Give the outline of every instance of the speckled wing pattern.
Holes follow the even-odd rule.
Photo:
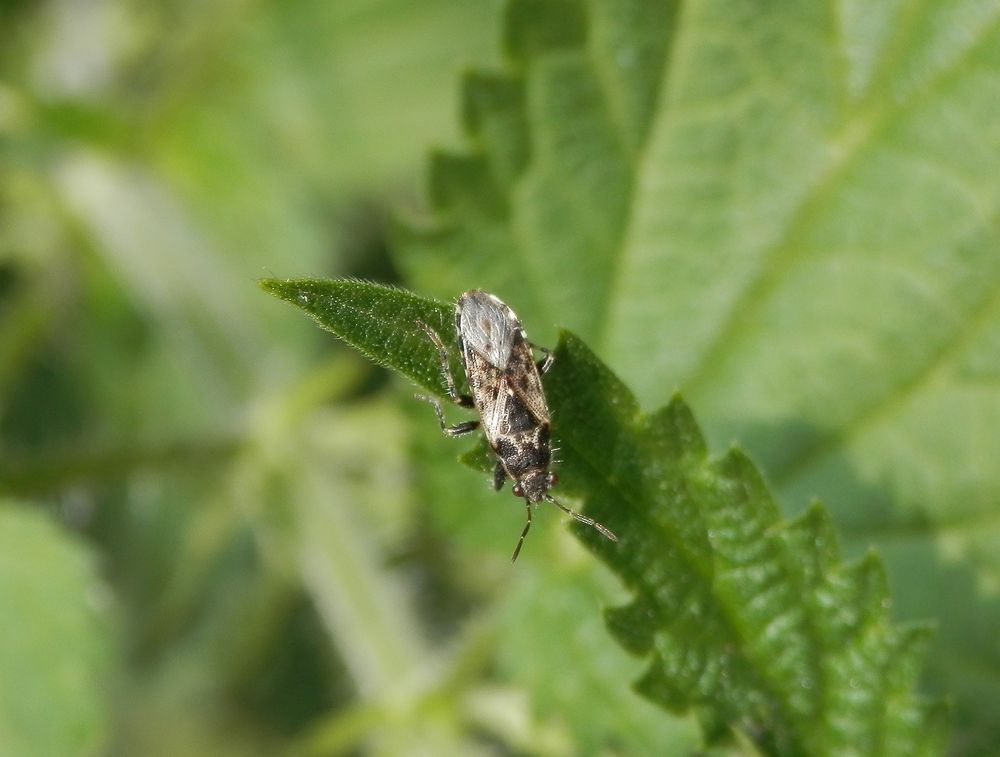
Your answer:
[[[502,369],[507,365],[517,337],[521,331],[521,324],[511,309],[495,296],[481,290],[472,290],[463,294],[458,301],[456,311],[456,331],[461,335],[464,350],[475,350],[493,366]]]
[[[493,447],[498,436],[524,431],[539,424],[547,424],[550,420],[539,373],[519,320],[509,307],[493,295],[479,290],[474,290],[461,295],[456,312],[456,326],[462,340],[462,353],[471,391],[487,437]]]

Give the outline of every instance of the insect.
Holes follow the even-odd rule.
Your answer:
[[[509,476],[514,482],[512,493],[525,499],[527,520],[512,556],[516,560],[532,522],[532,506],[543,500],[550,502],[579,521],[592,527],[612,541],[619,541],[614,533],[600,523],[565,506],[549,494],[549,489],[557,483],[557,475],[551,471],[550,416],[540,377],[548,371],[555,359],[550,351],[531,343],[512,309],[495,296],[481,290],[470,290],[460,296],[456,304],[455,323],[461,358],[471,395],[459,394],[449,366],[448,352],[438,333],[421,321],[416,322],[438,350],[444,380],[451,401],[462,407],[476,409],[480,419],[447,426],[440,402],[436,398],[417,395],[434,406],[442,430],[447,436],[455,437],[472,432],[481,426],[490,446],[497,456],[493,479],[494,490],[500,491]],[[535,363],[532,348],[544,353],[543,361]]]

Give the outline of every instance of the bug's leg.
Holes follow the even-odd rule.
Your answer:
[[[531,502],[526,499],[525,500],[527,515],[527,520],[512,556],[512,563],[516,561],[526,536],[531,526],[532,520]]]
[[[537,367],[540,373],[541,374],[545,374],[551,367],[555,359],[553,353],[549,349],[529,342],[530,347],[543,353],[545,358],[537,363]]]
[[[457,424],[453,426],[448,426],[445,420],[440,401],[435,398],[417,394],[415,398],[429,403],[434,407],[442,432],[449,436],[454,437],[469,433],[477,429],[481,423],[478,420],[468,421]]]
[[[458,394],[454,379],[451,372],[447,349],[436,331],[420,319],[415,322],[433,343],[438,352],[441,366],[441,371],[449,396],[454,403],[463,407],[469,408],[474,407],[472,396]]]
[[[546,494],[544,498],[548,501],[554,504],[562,510],[584,524],[591,526],[611,541],[617,542],[618,538],[612,531],[598,522],[567,507],[551,496]]]
[[[495,491],[501,490],[506,480],[506,472],[501,462],[498,461],[494,469],[493,482],[493,487]]]

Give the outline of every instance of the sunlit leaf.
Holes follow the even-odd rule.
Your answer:
[[[783,522],[773,496],[747,456],[736,448],[720,458],[711,458],[693,416],[679,397],[654,414],[643,414],[632,394],[575,336],[564,332],[547,380],[556,437],[562,443],[564,491],[585,500],[584,512],[611,527],[621,539],[616,543],[577,523],[576,534],[617,573],[635,597],[631,603],[607,614],[610,629],[626,649],[653,659],[637,688],[643,695],[673,711],[696,708],[710,732],[722,723],[741,730],[771,754],[938,754],[943,748],[943,732],[935,710],[914,694],[929,630],[923,626],[898,626],[890,623],[888,592],[880,563],[873,556],[856,563],[842,563],[830,520],[819,505],[792,523]],[[412,318],[441,310],[435,302],[376,284],[310,281],[261,282],[270,291],[299,306],[327,328],[380,362],[415,380],[426,375],[437,356],[414,353],[408,335]]]
[[[475,284],[497,292],[521,314],[536,340],[552,342],[558,326],[570,327],[623,376],[646,407],[661,406],[679,387],[697,407],[708,438],[717,446],[738,438],[760,463],[786,512],[797,513],[816,495],[827,501],[851,555],[876,545],[885,557],[900,619],[934,618],[940,627],[927,679],[936,691],[954,693],[963,751],[988,752],[1000,733],[992,702],[1000,695],[1000,654],[994,637],[977,630],[1000,620],[1000,531],[998,527],[1000,416],[997,286],[1000,201],[1000,4],[972,0],[869,4],[852,2],[783,4],[617,0],[602,3],[510,1],[504,38],[512,63],[501,71],[467,77],[465,92],[469,153],[435,157],[430,179],[436,224],[412,226],[397,233],[399,264],[417,288],[444,297]],[[465,198],[490,195],[489,214]],[[438,165],[463,165],[463,183]]]

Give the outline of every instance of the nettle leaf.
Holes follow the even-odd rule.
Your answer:
[[[929,706],[914,693],[929,629],[925,626],[892,624],[889,617],[889,597],[881,565],[873,555],[847,565],[840,560],[835,533],[824,510],[817,504],[793,522],[785,522],[762,477],[744,453],[735,448],[720,458],[709,457],[703,436],[689,410],[678,396],[656,413],[642,414],[634,396],[576,336],[564,331],[546,385],[563,458],[561,491],[584,500],[583,511],[614,529],[621,541],[614,544],[587,527],[573,528],[576,535],[618,575],[636,598],[631,604],[608,612],[607,623],[623,647],[652,661],[637,690],[673,712],[696,708],[709,733],[738,728],[767,752],[778,754],[939,754],[944,732]],[[265,281],[262,287],[305,310],[321,324],[381,364],[390,366],[442,397],[446,394],[437,382],[438,360],[411,323],[418,317],[430,321],[446,336],[451,307],[388,287],[356,281]]]
[[[455,346],[452,305],[419,297],[403,290],[356,280],[297,280],[263,279],[258,282],[264,290],[302,309],[322,326],[378,364],[395,370],[422,387],[443,396],[445,392],[438,353],[417,323],[421,321],[434,328],[446,343]]]
[[[786,523],[759,472],[741,450],[733,449],[721,458],[711,458],[691,412],[678,396],[658,412],[643,415],[629,390],[572,334],[563,334],[548,388],[567,470],[567,490],[585,498],[584,512],[620,530],[621,544],[612,546],[575,527],[578,536],[617,572],[637,598],[631,604],[608,612],[608,624],[621,643],[636,654],[652,654],[653,662],[637,687],[642,694],[674,711],[697,706],[705,724],[720,723],[740,727],[766,751],[781,754],[936,754],[943,750],[942,729],[933,723],[932,709],[914,693],[930,630],[923,625],[894,626],[889,620],[889,597],[881,565],[872,554],[856,563],[841,563],[834,530],[823,508],[817,504],[795,521]]]
[[[435,222],[397,229],[397,263],[413,287],[444,297],[477,285],[497,293],[519,313],[541,344],[554,340],[557,323],[573,330],[625,379],[646,408],[664,405],[679,387],[695,406],[713,446],[738,438],[761,466],[786,512],[797,512],[816,495],[828,503],[850,555],[877,546],[887,563],[897,618],[934,618],[939,626],[927,682],[935,691],[953,693],[962,753],[992,752],[1000,731],[994,703],[1000,695],[1000,651],[994,630],[1000,622],[1000,465],[1000,307],[1000,84],[1000,2],[929,0],[917,3],[795,2],[628,0],[508,1],[504,38],[509,65],[497,72],[468,74],[464,82],[464,121],[470,137],[468,153],[434,157],[429,184]]]

